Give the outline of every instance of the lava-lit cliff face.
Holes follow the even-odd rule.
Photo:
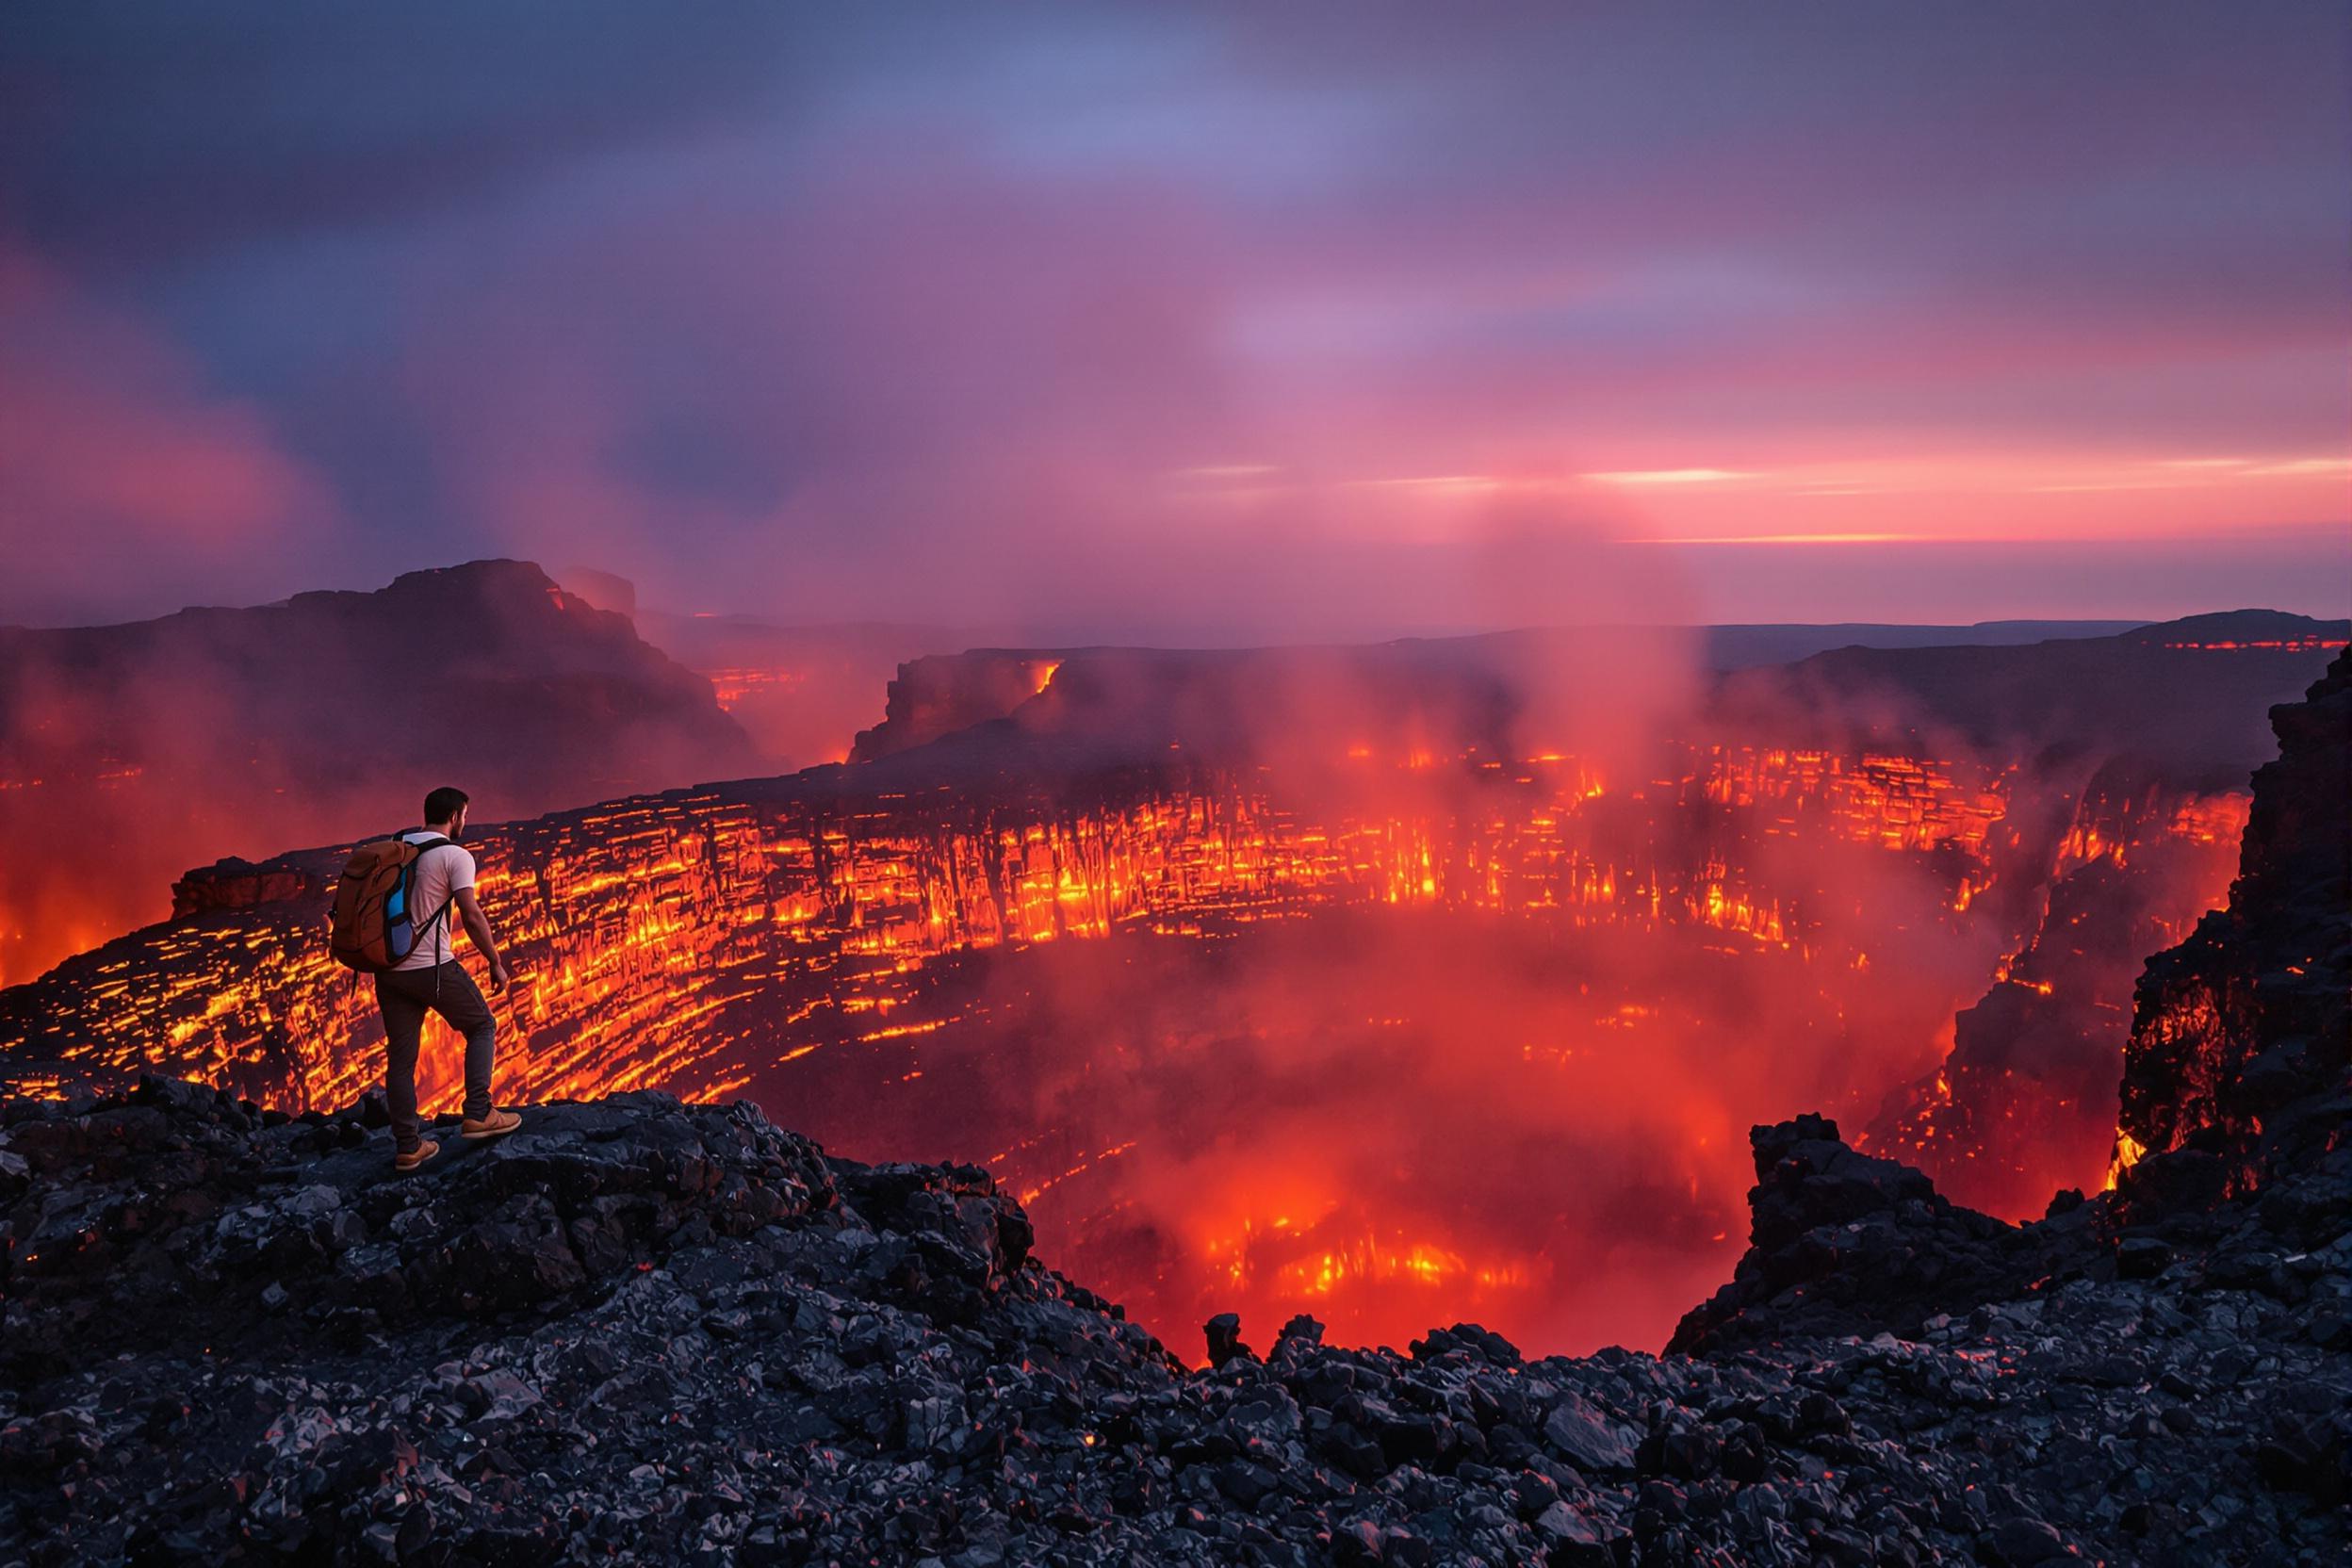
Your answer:
[[[2027,942],[1999,964],[1992,986],[1955,1018],[1952,1049],[1934,1072],[1892,1102],[1870,1131],[1868,1147],[1927,1170],[1957,1202],[2013,1219],[2038,1216],[2060,1189],[2095,1190],[2105,1177],[2123,1039],[2145,955],[2179,940],[2201,914],[2224,901],[2250,801],[2246,794],[2187,795],[2128,767],[2109,767],[2093,779],[2076,806]]]
[[[2153,1209],[2249,1189],[2342,1142],[2352,1115],[2352,654],[2340,653],[2303,700],[2271,710],[2280,755],[2255,775],[2252,810],[2229,908],[2208,915],[2184,943],[2151,959],[2137,990],[2133,1028],[2125,1061],[2115,1160],[2126,1201]]]
[[[139,625],[48,630],[0,628],[0,984],[28,979],[63,957],[166,915],[171,879],[190,863],[227,852],[253,855],[413,823],[423,790],[449,781],[468,789],[483,815],[515,816],[754,770],[754,752],[701,678],[639,640],[624,617],[591,608],[524,562],[482,562],[403,577],[377,593],[313,593],[263,608],[190,610]]]
[[[501,1062],[502,1082],[522,1098],[597,1094],[657,1082],[684,1093],[719,1094],[744,1082],[734,1008],[748,1004],[768,1021],[879,1018],[924,955],[1102,929],[1153,898],[1201,903],[1258,890],[1246,805],[1202,797],[1176,804],[1158,794],[1062,814],[1045,801],[997,807],[942,798],[842,801],[823,792],[757,783],[629,799],[499,828],[474,842],[484,897],[523,980],[505,1005],[514,1039]],[[373,998],[327,959],[320,937],[324,890],[344,852],[331,849],[254,867],[232,863],[182,879],[178,899],[195,912],[71,961],[36,985],[7,992],[12,1055],[46,1053],[100,1068],[165,1059],[271,1103],[300,1106],[351,1098],[380,1070]]]
[[[1977,763],[1687,745],[1665,753],[1656,777],[1611,781],[1572,757],[1513,764],[1404,753],[1334,758],[1354,790],[1298,800],[1259,776],[1170,763],[1045,791],[997,784],[868,792],[863,770],[639,798],[495,829],[478,841],[485,900],[522,981],[501,1003],[501,1094],[525,1101],[659,1086],[695,1096],[745,1092],[847,1151],[881,1158],[946,1148],[985,1162],[1057,1229],[1069,1262],[1111,1283],[1150,1321],[1179,1323],[1217,1303],[1273,1314],[1310,1306],[1359,1341],[1406,1333],[1431,1313],[1471,1309],[1543,1343],[1652,1340],[1723,1265],[1742,1181],[1738,1128],[1791,1094],[1864,1106],[1931,1065],[1936,1029],[2032,936],[2049,870],[2080,853],[2086,822],[2137,850],[2175,816],[2106,817],[2043,783]],[[0,1043],[23,1083],[157,1063],[288,1109],[349,1102],[382,1071],[372,996],[325,959],[318,927],[335,850],[184,877],[177,918],[0,996]],[[453,1095],[454,1053],[427,1052],[427,1103]]]
[[[1187,935],[1344,902],[1552,916],[1564,926],[1693,927],[1849,966],[1869,963],[1830,864],[1914,858],[1943,884],[1929,918],[1961,931],[1968,910],[2030,870],[2041,848],[2010,818],[2009,780],[1979,767],[1708,747],[1681,754],[1682,774],[1614,792],[1572,758],[1468,774],[1470,793],[1413,793],[1419,759],[1356,760],[1403,781],[1385,809],[1305,813],[1259,784],[1180,766],[1103,776],[1064,790],[845,793],[841,776],[749,783],[633,798],[498,828],[476,841],[485,896],[529,984],[514,1004],[527,1045],[507,1065],[526,1094],[586,1094],[686,1075],[687,1087],[729,1087],[716,1001],[792,1013],[784,996],[805,982],[826,1009],[888,1012],[895,976],[941,953],[1097,935],[1140,921]],[[73,960],[38,984],[0,993],[1,1044],[17,1063],[45,1054],[96,1067],[164,1064],[294,1106],[348,1100],[365,1082],[372,1006],[326,958],[318,930],[337,849],[193,872],[173,886],[180,918]]]

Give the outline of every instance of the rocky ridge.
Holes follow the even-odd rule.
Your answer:
[[[2116,1244],[2088,1203],[2033,1237],[1940,1204],[1915,1173],[1853,1153],[1819,1118],[1758,1131],[1758,1249],[1776,1295],[1686,1337],[1700,1353],[1533,1360],[1475,1326],[1433,1331],[1404,1353],[1324,1347],[1311,1320],[1284,1325],[1262,1359],[1213,1323],[1214,1368],[1190,1371],[1115,1308],[1040,1265],[1021,1212],[976,1168],[862,1166],[832,1159],[746,1106],[687,1106],[651,1093],[538,1109],[527,1132],[394,1177],[371,1109],[287,1119],[159,1078],[109,1101],[9,1103],[0,1163],[9,1244],[0,1377],[0,1561],[674,1562],[1743,1562],[2328,1561],[2344,1544],[2352,1182],[2337,1168],[2292,1202],[2246,1204],[2211,1246]],[[1857,1277],[1917,1282],[1901,1329],[1872,1328]],[[2066,1277],[2009,1283],[2029,1252],[2061,1261]]]

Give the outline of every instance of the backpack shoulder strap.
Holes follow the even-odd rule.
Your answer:
[[[416,939],[420,941],[437,926],[446,924],[454,900],[454,892],[446,897],[432,915],[415,926]],[[399,841],[409,844],[416,852],[415,859],[420,862],[426,853],[437,848],[453,845],[453,841],[445,835],[434,835],[420,841],[402,839]],[[412,828],[403,832],[417,831]]]

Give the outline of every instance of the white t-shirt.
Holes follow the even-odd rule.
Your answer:
[[[422,923],[448,904],[449,911],[407,957],[393,967],[400,972],[433,967],[453,957],[452,935],[460,915],[451,900],[455,892],[475,886],[476,861],[469,852],[452,842],[424,851],[415,865],[412,888],[412,918]],[[407,842],[421,842],[443,836],[427,830],[415,830],[400,835]]]

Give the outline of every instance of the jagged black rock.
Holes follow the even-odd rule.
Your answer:
[[[686,1106],[654,1093],[536,1110],[526,1132],[397,1177],[362,1115],[281,1119],[186,1084],[154,1079],[116,1101],[8,1104],[0,1174],[10,1235],[0,1402],[0,1559],[45,1563],[166,1560],[805,1562],[1743,1562],[2000,1560],[2327,1560],[2342,1549],[2348,1233],[2309,1246],[2314,1215],[2352,1233],[2344,1170],[2305,1172],[2290,1234],[2251,1201],[2213,1246],[2168,1255],[2153,1278],[2119,1264],[2098,1200],[2026,1234],[1942,1204],[1916,1173],[1853,1153],[1819,1118],[1759,1130],[1758,1246],[1741,1278],[1782,1282],[1683,1354],[1533,1361],[1475,1326],[1434,1331],[1405,1354],[1324,1348],[1311,1320],[1285,1326],[1265,1361],[1234,1346],[1217,1371],[1188,1371],[1140,1329],[1031,1258],[1028,1222],[981,1170],[837,1162],[746,1106]],[[1871,1329],[1867,1282],[1901,1278],[1903,1332]],[[2060,1274],[2012,1283],[2027,1258]]]

